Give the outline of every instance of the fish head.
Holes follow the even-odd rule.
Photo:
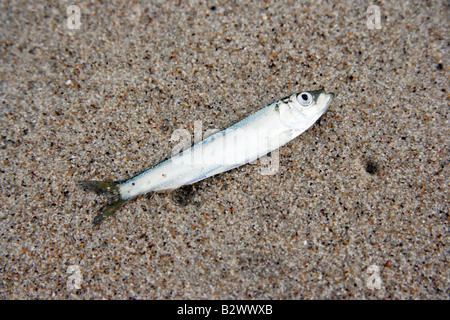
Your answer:
[[[322,114],[326,112],[326,111],[329,107],[334,99],[335,95],[334,93],[326,93],[324,89],[320,89],[314,91],[306,92],[312,95],[315,106],[316,109],[322,112]],[[300,100],[299,99],[303,102],[305,97],[302,92],[297,96],[297,100]]]
[[[300,112],[305,115],[319,115],[319,117],[326,112],[335,97],[334,93],[326,93],[324,89],[321,89],[313,91],[307,91],[295,94],[296,105],[295,105]]]
[[[287,98],[282,100],[282,105],[279,106],[280,110],[281,120],[288,126],[292,128],[297,128],[303,130],[313,125],[327,110],[335,97],[334,93],[326,93],[324,89],[320,89],[313,91],[306,91],[294,94]]]

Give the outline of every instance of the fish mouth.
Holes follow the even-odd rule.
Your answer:
[[[326,93],[324,89],[322,87],[321,89],[309,92],[313,95],[315,101],[317,102],[322,101],[321,105],[322,104],[324,105],[323,109],[323,113],[327,110],[333,101],[335,97],[335,94],[330,92],[331,93]]]
[[[333,101],[335,97],[335,94],[330,92],[331,93],[325,93],[329,98],[329,100],[327,104],[327,110],[328,108],[331,104]]]

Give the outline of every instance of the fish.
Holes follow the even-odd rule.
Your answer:
[[[113,215],[128,201],[141,195],[151,192],[160,192],[173,190],[183,186],[192,184],[238,167],[256,160],[279,148],[300,135],[313,125],[328,109],[335,97],[335,93],[326,93],[324,89],[295,93],[270,104],[230,127],[208,137],[155,166],[137,175],[126,180],[116,181],[79,181],[85,190],[90,190],[105,195],[109,198],[108,202],[93,219],[93,225],[97,226],[107,218]]]

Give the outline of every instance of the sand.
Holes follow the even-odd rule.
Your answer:
[[[106,4],[78,1],[79,22],[67,1],[9,1],[0,3],[1,30],[0,37],[0,122],[0,299],[449,299],[449,237],[449,8],[445,1],[379,2],[380,21],[365,1],[271,1],[143,2],[110,1]],[[193,135],[194,121],[201,121],[202,129],[225,129],[262,107],[292,93],[321,88],[338,94],[332,106],[315,126],[280,149],[279,171],[273,175],[261,175],[261,164],[246,166],[172,192],[143,196],[131,201],[98,228],[92,228],[93,217],[107,200],[76,185],[79,180],[124,180],[168,158],[175,144],[169,140],[176,129],[185,128]]]

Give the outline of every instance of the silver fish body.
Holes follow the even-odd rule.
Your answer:
[[[334,98],[334,94],[319,90],[294,94],[269,105],[232,126],[207,138],[184,151],[136,176],[122,182],[88,181],[83,182],[84,186],[95,191],[113,195],[114,198],[94,220],[94,224],[98,224],[105,218],[113,214],[122,204],[128,200],[149,192],[172,190],[185,185],[191,184],[251,162],[275,150],[298,136],[312,126],[327,110]]]

